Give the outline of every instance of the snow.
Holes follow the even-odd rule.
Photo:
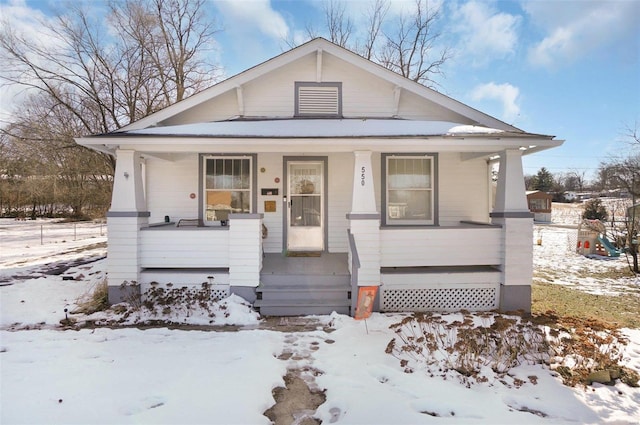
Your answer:
[[[503,132],[499,130],[480,126],[462,125],[452,122],[436,121],[361,119],[284,119],[280,120],[230,121],[202,123],[148,128],[128,131],[127,134],[199,136],[230,137],[360,137],[374,136],[385,137],[397,136],[401,137],[467,134],[493,134]]]
[[[467,386],[453,375],[431,377],[426,366],[406,374],[396,358],[384,352],[395,333],[388,327],[406,316],[398,314],[375,314],[365,322],[339,314],[306,318],[317,325],[315,330],[278,332],[257,324],[257,316],[237,297],[227,299],[229,315],[216,315],[215,324],[246,324],[237,328],[180,329],[128,327],[62,330],[58,322],[65,317],[64,307],[73,312],[80,300],[105,278],[104,236],[96,235],[77,241],[64,234],[39,246],[40,222],[0,221],[0,380],[0,423],[94,424],[162,423],[269,424],[263,412],[274,404],[272,389],[283,385],[287,369],[300,369],[311,386],[325,391],[326,399],[315,414],[324,423],[365,424],[635,424],[640,422],[640,389],[622,385],[569,388],[545,366],[524,364],[514,368],[504,382],[489,370],[487,382]],[[620,289],[610,281],[590,282],[572,277],[580,267],[621,267],[623,260],[605,261],[590,260],[569,252],[569,239],[575,228],[539,226],[543,245],[534,245],[535,269],[553,264],[558,270],[553,283],[572,285],[584,290],[614,293]],[[640,329],[623,329],[630,341],[625,354],[627,366],[640,371]],[[462,314],[449,314],[448,320],[461,320]],[[511,384],[517,378],[524,382],[519,388]],[[140,321],[149,317],[140,311]],[[87,319],[81,315],[72,315],[79,320]]]
[[[450,128],[447,132],[447,134],[455,135],[456,134],[489,134],[502,133],[503,130],[496,129],[479,126],[467,125],[460,125]]]
[[[542,282],[565,285],[594,294],[614,295],[631,290],[637,291],[640,286],[640,281],[633,277],[607,277],[607,272],[628,270],[629,264],[625,255],[608,259],[595,260],[576,253],[575,249],[577,242],[577,225],[581,222],[582,204],[560,204],[554,203],[552,213],[552,224],[547,225],[543,224],[537,225],[534,230],[534,247],[533,251],[534,277]],[[623,217],[625,204],[611,201],[608,208],[616,208],[617,217]],[[596,279],[591,277],[594,273],[600,276]],[[536,244],[540,239],[541,245]]]

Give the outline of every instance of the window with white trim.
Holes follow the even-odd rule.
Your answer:
[[[206,156],[204,160],[204,221],[208,224],[218,223],[228,219],[228,215],[232,213],[250,213],[252,209],[252,157]]]
[[[385,184],[383,197],[384,213],[384,225],[433,225],[435,221],[435,155],[383,155],[383,171],[385,178]]]

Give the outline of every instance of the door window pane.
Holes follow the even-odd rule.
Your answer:
[[[321,220],[320,211],[321,205],[321,200],[319,196],[297,195],[291,196],[291,226],[321,226]]]

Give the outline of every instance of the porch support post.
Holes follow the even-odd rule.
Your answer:
[[[522,162],[522,155],[520,150],[504,150],[500,156],[498,180],[495,206],[491,216],[493,224],[498,224],[502,226],[502,261],[501,268],[502,274],[499,307],[500,311],[509,311],[522,310],[528,314],[531,310],[531,288],[533,272],[532,258],[533,254],[533,216],[528,209],[526,198]]]
[[[351,213],[356,214],[364,214],[377,213],[375,201],[375,188],[373,178],[371,160],[372,151],[354,151],[355,158],[352,203]]]
[[[116,155],[116,166],[111,207],[107,214],[108,243],[107,254],[109,303],[116,303],[124,301],[131,296],[139,294],[140,250],[140,228],[148,225],[148,218],[150,214],[146,209],[142,176],[142,160],[139,153],[133,150],[117,150]]]
[[[229,277],[230,291],[251,302],[256,301],[255,289],[259,284],[262,265],[262,230],[263,214],[229,214]]]
[[[350,221],[350,231],[353,237],[360,263],[360,267],[357,271],[357,279],[356,286],[379,286],[381,281],[380,276],[380,213],[376,210],[375,197],[375,189],[372,170],[370,151],[355,151],[353,192],[352,197],[352,211],[346,216]],[[357,301],[357,287],[353,287],[352,292],[353,306]],[[373,310],[379,310],[379,303],[377,299]],[[356,310],[352,308],[352,315]]]

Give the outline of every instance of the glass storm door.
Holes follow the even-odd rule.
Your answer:
[[[287,166],[288,178],[287,227],[287,250],[294,251],[324,251],[324,195],[323,190],[324,186],[323,161],[289,161]]]

